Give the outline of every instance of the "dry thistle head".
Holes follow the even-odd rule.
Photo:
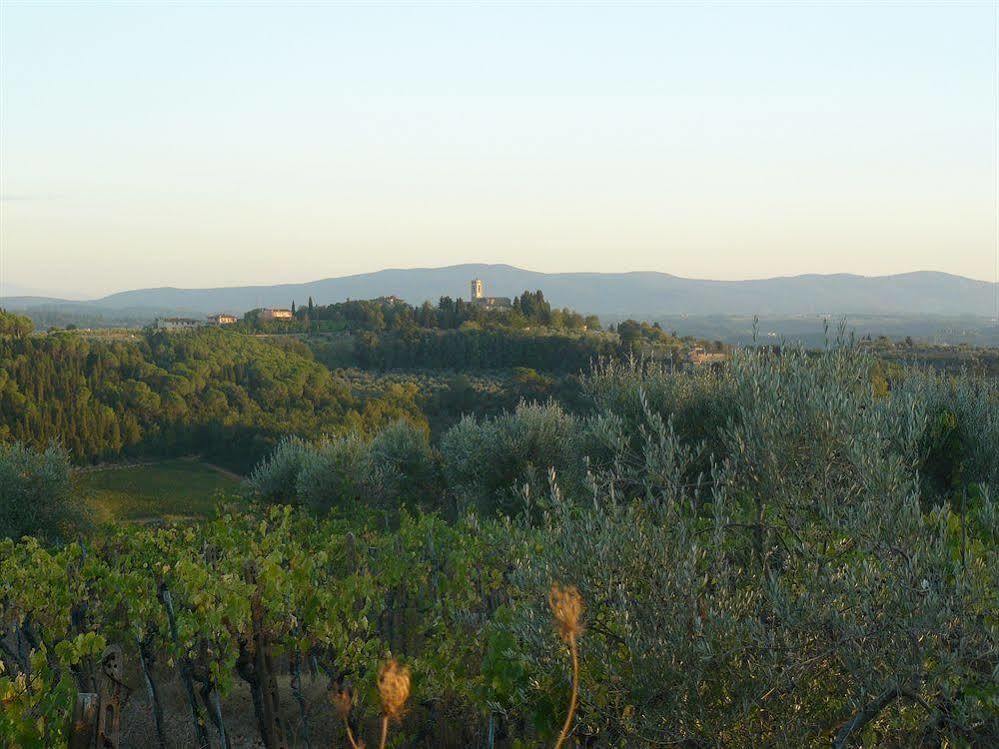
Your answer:
[[[337,714],[341,719],[346,720],[349,716],[353,706],[353,696],[349,688],[344,688],[331,691],[330,698]]]
[[[583,599],[575,585],[563,587],[557,584],[553,584],[549,594],[549,603],[560,637],[566,642],[579,637],[583,631],[582,617],[583,605]]]
[[[410,692],[410,672],[408,667],[398,663],[393,657],[383,663],[379,670],[377,685],[382,704],[383,714],[389,718],[398,719],[401,715]]]

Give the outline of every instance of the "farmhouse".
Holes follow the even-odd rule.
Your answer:
[[[191,330],[195,329],[201,325],[200,321],[192,318],[170,317],[157,319],[155,324],[156,328],[168,331]]]
[[[487,309],[509,309],[512,305],[511,299],[507,297],[490,297],[484,296],[484,282],[480,279],[473,279],[470,284],[470,300],[472,304]]]
[[[282,320],[289,320],[293,318],[293,312],[289,309],[278,309],[266,308],[260,310],[259,319],[263,321]]]
[[[219,313],[208,317],[209,324],[220,326],[233,324],[237,322],[237,316],[226,313]]]

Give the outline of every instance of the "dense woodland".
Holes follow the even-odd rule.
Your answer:
[[[21,441],[42,448],[55,441],[65,447],[76,461],[108,460],[125,456],[167,455],[200,452],[238,468],[248,468],[271,447],[280,435],[291,433],[318,434],[345,429],[367,431],[399,418],[423,419],[409,395],[398,388],[360,403],[330,370],[312,360],[308,348],[295,349],[224,331],[206,329],[187,336],[148,331],[137,342],[93,340],[73,333],[0,336],[0,439]]]
[[[4,443],[0,454],[0,591],[0,738],[21,746],[59,746],[74,695],[91,687],[106,645],[119,644],[131,664],[127,739],[134,745],[234,747],[247,730],[266,746],[348,745],[348,735],[369,739],[383,722],[395,747],[552,747],[565,729],[570,747],[994,746],[999,738],[999,384],[993,379],[884,362],[844,340],[822,352],[776,349],[739,350],[717,367],[679,368],[671,356],[633,359],[626,345],[578,374],[526,369],[497,373],[329,371],[294,337],[259,338],[235,331],[145,335],[137,344],[95,342],[70,335],[33,337],[8,318],[2,358]],[[74,495],[71,454],[32,435],[36,427],[86,423],[85,413],[135,417],[140,432],[130,447],[174,445],[182,424],[231,425],[260,436],[264,453],[238,493],[222,498],[217,521],[93,528]],[[392,657],[409,668],[404,711],[388,706],[380,665]],[[638,323],[617,336],[667,344],[676,337]],[[574,586],[582,600],[581,622],[565,623],[565,592]],[[467,326],[417,335],[503,334]],[[66,409],[85,391],[81,412]],[[358,329],[352,339],[387,332]]]

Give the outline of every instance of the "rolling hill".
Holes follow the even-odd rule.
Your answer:
[[[440,268],[394,269],[297,284],[200,289],[152,288],[121,292],[97,300],[66,302],[49,298],[9,297],[0,301],[8,309],[54,308],[62,304],[95,312],[128,310],[132,314],[147,310],[150,315],[171,311],[190,314],[207,314],[220,311],[240,313],[256,307],[302,305],[311,296],[317,304],[394,294],[414,304],[446,295],[467,297],[469,279],[483,278],[488,295],[512,296],[528,289],[541,289],[553,304],[600,315],[743,315],[854,314],[992,317],[995,311],[996,284],[938,272],[919,272],[873,277],[846,274],[798,276],[739,281],[694,280],[656,272],[606,273],[539,273],[504,265],[466,264]]]

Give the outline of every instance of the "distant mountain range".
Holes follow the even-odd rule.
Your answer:
[[[539,273],[506,265],[466,264],[440,268],[394,269],[298,284],[201,289],[153,288],[121,292],[92,301],[73,301],[42,297],[0,297],[0,305],[13,310],[72,308],[76,312],[147,314],[181,313],[203,315],[218,312],[242,313],[256,307],[289,307],[293,301],[303,306],[311,295],[316,304],[393,295],[415,304],[444,296],[468,298],[470,279],[482,278],[489,296],[511,296],[540,288],[553,305],[600,315],[649,317],[659,315],[828,315],[965,316],[991,317],[995,314],[996,284],[938,272],[919,272],[873,277],[845,274],[780,277],[760,280],[724,281],[689,279],[658,272],[605,273]]]

